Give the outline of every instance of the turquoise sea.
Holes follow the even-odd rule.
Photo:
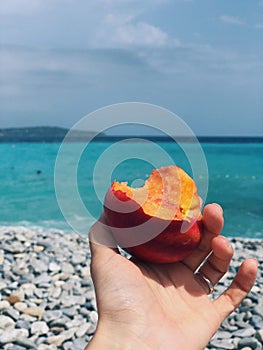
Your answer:
[[[103,197],[111,181],[115,179],[122,181],[126,180],[133,185],[141,185],[154,167],[168,164],[171,160],[192,175],[193,167],[192,160],[186,157],[183,150],[174,142],[158,142],[153,146],[138,140],[134,142],[120,143],[116,149],[114,142],[91,142],[88,146],[78,143],[69,143],[65,145],[63,154],[56,163],[58,152],[60,147],[60,143],[0,143],[0,225],[25,226],[61,229],[68,233],[74,229],[84,233],[88,232],[90,226],[99,215],[102,207]],[[262,198],[263,184],[263,143],[201,143],[207,164],[207,179],[202,172],[198,173],[198,155],[194,161],[195,175],[198,179],[198,186],[204,187],[208,184],[207,195],[204,199],[204,203],[218,202],[224,209],[225,225],[223,233],[228,236],[235,236],[253,238],[263,238],[263,202]],[[54,185],[54,174],[55,165],[57,166],[56,181]],[[190,158],[195,156],[194,150]]]

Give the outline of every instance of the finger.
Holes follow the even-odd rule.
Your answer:
[[[198,247],[192,254],[183,261],[190,269],[194,271],[201,263],[207,256],[211,250],[211,243],[212,239],[220,234],[222,230],[224,222],[223,217],[223,211],[221,207],[217,204],[208,204],[204,209],[204,213],[202,221],[204,225],[203,234],[200,245]]]
[[[213,252],[199,269],[200,273],[207,278],[212,282],[214,287],[218,282],[224,275],[227,271],[234,252],[232,247],[226,237],[220,236],[216,236],[211,242],[211,247]]]
[[[100,260],[104,259],[108,259],[112,256],[119,252],[115,241],[108,226],[107,226],[104,214],[102,214],[98,221],[90,228],[89,237],[89,241],[92,258],[93,260],[98,257]]]
[[[256,278],[258,262],[254,259],[246,259],[241,265],[237,274],[232,282],[230,286],[219,298],[214,301],[214,305],[217,310],[220,317],[220,323],[232,312],[237,308],[244,298],[245,298],[252,288]]]

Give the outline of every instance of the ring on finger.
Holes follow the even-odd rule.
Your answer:
[[[199,271],[198,271],[194,273],[195,278],[199,284],[201,284],[207,291],[208,296],[210,294],[214,291],[214,286],[210,280],[210,279],[205,276]]]

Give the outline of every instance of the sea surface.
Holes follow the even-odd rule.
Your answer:
[[[173,142],[144,142],[136,139],[132,142],[92,142],[88,144],[74,143],[63,144],[62,149],[60,143],[0,143],[0,225],[39,227],[46,229],[59,229],[64,230],[65,234],[73,230],[86,234],[93,222],[99,217],[102,207],[104,197],[108,187],[113,180],[126,181],[133,186],[141,186],[154,167],[158,167],[174,163],[184,169],[195,178],[204,204],[215,202],[219,203],[224,209],[225,224],[223,234],[232,237],[263,238],[263,143],[224,143],[180,144]]]

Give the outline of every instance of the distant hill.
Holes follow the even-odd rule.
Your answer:
[[[24,127],[20,128],[12,128],[0,129],[0,142],[62,142],[69,130],[65,128],[57,127]],[[73,131],[70,135],[69,141],[73,142],[82,141],[87,141],[93,138],[97,134],[93,132],[81,131]]]
[[[10,128],[0,129],[0,143],[9,142],[17,143],[18,142],[37,142],[41,143],[48,142],[62,142],[69,131],[69,129],[58,127],[51,127],[46,126],[42,127],[32,127]],[[70,132],[70,137],[67,136],[67,142],[87,142],[91,140],[103,142],[115,142],[123,140],[129,140],[136,143],[138,138],[148,140],[155,142],[174,142],[174,139],[170,136],[156,136],[144,135],[138,136],[134,135],[119,135],[115,136],[107,134],[88,131],[75,130]],[[199,142],[206,143],[254,143],[263,142],[263,137],[235,136],[198,136],[197,138]],[[184,137],[182,136],[174,138],[178,141],[183,142],[192,142],[197,139],[188,136]]]

